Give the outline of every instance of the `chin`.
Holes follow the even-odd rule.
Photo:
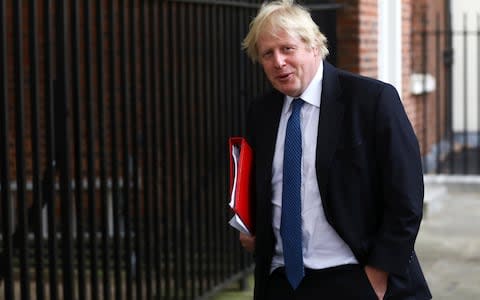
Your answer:
[[[295,96],[297,93],[296,94],[296,90],[289,89],[287,88],[283,88],[278,86],[274,88],[278,89],[277,90],[286,95],[290,96],[295,97]]]
[[[286,95],[294,98],[299,96],[300,94],[298,92],[289,90],[280,90],[282,93]]]
[[[290,85],[279,85],[275,86],[275,88],[284,94],[288,95],[293,97],[298,96],[299,92],[298,94],[299,89],[294,87]]]

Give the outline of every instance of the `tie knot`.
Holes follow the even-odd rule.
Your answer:
[[[292,105],[292,112],[299,111],[303,105],[304,103],[304,101],[300,98],[295,98],[294,100],[293,98]]]

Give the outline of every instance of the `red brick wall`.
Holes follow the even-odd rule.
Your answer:
[[[338,38],[338,66],[344,69],[372,77],[377,77],[378,73],[377,59],[378,51],[378,5],[377,0],[351,0],[349,1],[339,1],[345,6],[339,11],[337,32]],[[402,0],[402,59],[403,63],[402,68],[402,100],[408,115],[417,133],[421,131],[421,119],[422,115],[418,110],[418,102],[411,95],[410,89],[411,63],[411,55],[412,5],[411,0]]]
[[[412,96],[411,89],[412,60],[411,55],[412,51],[411,49],[412,41],[411,37],[412,23],[412,0],[402,0],[402,55],[402,98],[403,104],[417,136],[421,133],[420,127],[421,123],[420,121],[421,115],[418,111],[418,101]]]
[[[338,48],[337,64],[340,68],[371,77],[377,77],[377,47],[378,23],[377,0],[355,0],[341,1],[337,1],[345,6],[338,11],[337,32]]]
[[[445,72],[442,68],[444,64],[438,64],[436,60],[438,51],[435,40],[431,37],[427,39],[425,52],[423,52],[421,35],[416,32],[423,29],[423,21],[431,32],[437,26],[444,29],[445,11],[443,1],[429,0],[402,0],[402,98],[403,103],[421,145],[423,155],[428,153],[434,144],[439,143],[439,138],[443,133],[445,129],[442,122],[445,118],[444,103],[444,93],[441,87],[445,85]],[[338,67],[360,74],[372,77],[377,77],[378,29],[378,5],[377,0],[336,0],[344,6],[338,12],[337,30],[338,48],[337,63]],[[435,76],[438,89],[432,93],[416,96],[411,94],[411,74],[416,73],[423,73],[422,68],[426,68],[426,72]],[[445,43],[445,38],[441,38],[440,43],[442,50]],[[439,71],[436,66],[440,66]]]
[[[432,146],[439,143],[445,132],[445,122],[446,117],[445,106],[445,71],[443,56],[443,51],[446,46],[446,40],[444,35],[440,35],[436,36],[434,33],[437,28],[441,29],[445,29],[445,9],[443,1],[431,0],[417,0],[410,3],[412,17],[411,24],[412,33],[411,34],[412,44],[410,57],[412,57],[411,66],[411,73],[427,73],[433,76],[436,81],[436,87],[435,91],[419,95],[412,95],[412,106],[414,107],[413,120],[422,150],[422,154],[429,154],[432,150]],[[429,33],[423,35],[424,30]],[[427,40],[422,40],[425,35]]]

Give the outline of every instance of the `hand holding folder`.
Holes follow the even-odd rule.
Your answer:
[[[230,190],[231,196],[229,205],[235,214],[229,222],[230,225],[241,232],[252,235],[254,231],[253,224],[253,218],[251,215],[251,183],[253,159],[253,153],[251,148],[244,137],[231,137],[229,140],[230,166]]]

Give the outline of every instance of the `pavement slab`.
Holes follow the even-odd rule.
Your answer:
[[[433,299],[440,300],[480,300],[480,192],[464,192],[453,189],[449,189],[447,193],[440,196],[429,204],[417,239],[416,250],[433,295]]]

